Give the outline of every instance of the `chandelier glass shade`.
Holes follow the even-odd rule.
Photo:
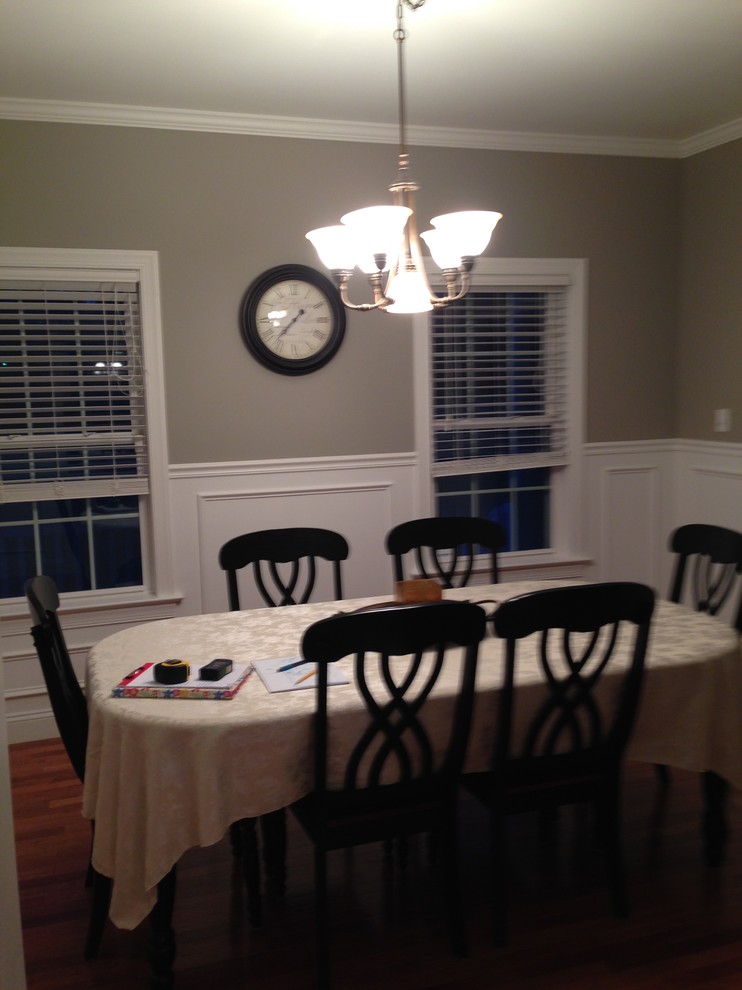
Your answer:
[[[405,103],[403,45],[406,37],[403,26],[403,5],[416,11],[426,0],[403,0],[397,4],[397,28],[394,34],[398,56],[399,125],[399,173],[396,181],[389,186],[394,204],[367,207],[344,214],[339,224],[310,231],[306,235],[316,249],[321,261],[331,272],[345,306],[354,310],[382,310],[392,313],[418,313],[444,307],[467,294],[475,258],[486,250],[493,231],[502,214],[491,211],[465,211],[437,216],[431,220],[432,229],[417,234],[414,197],[419,187],[408,175],[409,159],[405,141]],[[366,273],[373,292],[373,302],[354,304],[349,299],[348,284],[357,268]],[[420,239],[424,241],[445,282],[445,294],[440,296],[432,291],[426,274]]]

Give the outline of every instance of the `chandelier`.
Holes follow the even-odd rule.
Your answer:
[[[443,308],[467,294],[475,258],[487,248],[493,229],[503,214],[489,211],[465,211],[437,216],[431,220],[432,229],[418,235],[415,214],[415,193],[420,187],[409,177],[410,156],[406,146],[406,115],[405,96],[403,7],[416,11],[426,0],[401,0],[397,4],[397,25],[394,36],[397,47],[399,122],[398,177],[390,186],[394,204],[367,207],[345,214],[338,225],[315,229],[307,233],[323,264],[330,270],[344,305],[349,309],[364,311],[377,309],[392,313],[417,313]],[[366,274],[373,291],[373,303],[352,304],[348,294],[348,285],[356,267]],[[423,239],[445,282],[446,293],[440,297],[433,292],[427,277],[419,238]]]

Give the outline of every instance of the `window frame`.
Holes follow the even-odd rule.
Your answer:
[[[587,315],[587,290],[588,264],[586,259],[529,259],[481,258],[471,276],[472,289],[537,289],[544,286],[564,285],[567,290],[566,309],[567,415],[566,430],[567,464],[552,469],[550,533],[552,544],[548,549],[509,552],[501,555],[502,568],[525,566],[555,565],[580,559],[582,504],[582,449],[584,441],[585,350]],[[413,316],[414,418],[414,431],[418,470],[416,489],[418,516],[434,515],[435,507],[432,469],[431,360],[429,313]],[[427,271],[432,285],[436,282],[432,267]]]
[[[0,275],[5,278],[69,281],[96,281],[121,279],[124,273],[133,275],[139,286],[143,364],[147,385],[145,393],[145,413],[149,455],[149,495],[140,496],[140,523],[142,535],[143,587],[66,593],[62,598],[81,607],[111,605],[172,597],[174,593],[174,564],[169,505],[169,487],[160,290],[158,253],[154,251],[98,250],[55,248],[24,248],[0,247]],[[0,603],[0,612],[16,611],[22,599],[6,599]]]

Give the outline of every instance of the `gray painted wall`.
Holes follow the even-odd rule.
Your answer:
[[[0,121],[0,243],[10,246],[156,249],[160,256],[170,462],[181,463],[413,450],[411,337],[408,317],[350,314],[345,342],[333,363],[311,376],[287,379],[262,368],[244,350],[236,316],[247,284],[267,267],[293,261],[320,267],[304,231],[336,220],[345,210],[389,199],[386,187],[396,172],[396,152],[392,146],[83,125]],[[693,408],[684,395],[696,387],[684,369],[694,367],[694,317],[678,314],[679,300],[688,315],[706,309],[704,295],[713,288],[719,313],[739,309],[739,286],[734,283],[739,267],[739,215],[735,235],[723,234],[728,219],[699,205],[708,194],[720,205],[724,197],[713,190],[720,171],[730,187],[742,161],[742,141],[686,162],[658,159],[422,148],[413,154],[414,173],[421,185],[418,202],[421,225],[433,214],[468,207],[499,209],[504,214],[489,251],[505,257],[586,257],[590,264],[586,440],[593,442],[706,435],[708,393]],[[737,252],[721,279],[687,278],[708,244],[723,238],[723,247]],[[682,235],[685,211],[695,227],[701,212],[708,236],[691,247]],[[719,367],[729,367],[735,355],[720,354]],[[728,333],[718,338],[719,348],[729,346]]]
[[[742,139],[694,156],[685,163],[682,188],[683,222],[676,423],[678,436],[742,442]],[[713,433],[713,410],[719,408],[732,409],[732,431],[723,434]]]

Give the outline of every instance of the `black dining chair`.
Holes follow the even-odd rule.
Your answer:
[[[389,531],[385,541],[386,551],[393,559],[394,580],[401,583],[408,574],[434,580],[445,589],[467,586],[474,573],[475,566],[479,561],[486,562],[488,583],[498,583],[498,551],[506,545],[506,534],[499,524],[482,517],[418,517],[399,524]],[[396,858],[403,868],[406,860],[406,842],[402,839],[396,843]],[[428,838],[429,854],[432,860],[437,855],[436,836],[432,833]],[[390,842],[385,848],[389,859],[395,854]]]
[[[31,631],[58,731],[72,766],[80,781],[84,783],[88,725],[87,702],[74,670],[58,616],[60,602],[56,583],[49,576],[39,575],[26,580],[24,589],[32,621]],[[94,958],[99,951],[111,896],[111,880],[96,871],[89,859],[86,874],[86,885],[92,886],[92,901],[84,954],[86,959]]]
[[[255,584],[265,604],[271,608],[307,603],[315,589],[318,559],[331,563],[334,598],[342,599],[342,580],[341,563],[350,555],[347,539],[334,531],[313,527],[289,527],[244,533],[227,541],[219,550],[219,565],[226,572],[229,605],[230,611],[240,611],[239,574],[244,568],[251,567]],[[242,858],[247,895],[248,917],[254,927],[262,923],[260,862],[256,819],[245,819],[230,828],[233,851]],[[280,809],[268,815],[261,816],[260,825],[267,886],[272,893],[280,896],[285,892],[286,872],[286,833],[285,810]]]
[[[397,525],[386,535],[386,552],[393,557],[394,579],[399,582],[405,580],[405,556],[411,553],[416,567],[416,576],[436,580],[445,588],[462,587],[467,585],[479,560],[487,561],[489,583],[498,583],[498,552],[506,545],[506,534],[499,524],[487,519],[478,517],[429,517],[410,520]]]
[[[670,551],[676,555],[669,597],[672,602],[686,603],[696,610],[716,615],[728,601],[733,601],[732,593],[737,586],[740,597],[732,619],[738,629],[742,629],[742,580],[738,577],[742,572],[742,533],[726,528],[709,524],[689,524],[677,528],[672,534],[670,540]]]
[[[493,710],[494,746],[490,770],[462,776],[463,787],[488,808],[491,833],[491,879],[495,943],[505,945],[507,940],[507,883],[506,816],[525,811],[555,809],[561,805],[588,802],[594,806],[602,839],[615,914],[625,916],[629,909],[621,842],[620,791],[623,757],[637,714],[654,599],[652,589],[636,583],[609,583],[555,588],[523,595],[501,604],[492,618],[496,635],[503,640],[505,659],[504,679]],[[524,649],[536,650],[535,660],[542,675],[538,684],[516,684]],[[536,635],[535,646],[523,647],[525,638]]]
[[[675,557],[669,595],[669,601],[686,604],[693,609],[715,616],[729,601],[733,606],[732,621],[737,630],[742,633],[742,564],[742,533],[714,524],[694,524],[681,525],[670,535],[669,548]],[[658,779],[666,787],[670,781],[670,772],[666,765],[658,764],[656,768]],[[714,777],[707,774],[704,778],[704,787],[720,786]],[[733,593],[737,589],[738,601],[735,607]]]
[[[312,792],[290,807],[314,845],[315,882],[314,901],[317,947],[317,986],[323,990],[330,986],[327,858],[330,851],[433,830],[440,838],[446,909],[454,953],[464,955],[467,949],[458,886],[457,851],[457,788],[466,748],[473,704],[478,646],[487,625],[484,611],[473,603],[447,602],[366,610],[334,616],[313,624],[303,636],[302,656],[317,665],[316,708],[313,725],[314,768]],[[349,720],[334,712],[328,694],[328,664],[352,656],[353,679],[365,711]],[[454,686],[447,706],[432,692],[441,675],[450,670]],[[444,738],[442,747],[431,738],[430,709],[437,713],[436,739]]]
[[[237,573],[247,566],[252,566],[254,581],[265,604],[269,606],[304,604],[309,601],[315,586],[317,573],[317,560],[324,559],[332,565],[334,599],[342,599],[342,583],[341,562],[348,558],[349,548],[347,540],[336,532],[321,528],[290,527],[252,532],[235,537],[224,544],[219,551],[219,565],[227,574],[229,605],[231,611],[240,610],[240,599]],[[288,565],[282,572],[281,565]]]

